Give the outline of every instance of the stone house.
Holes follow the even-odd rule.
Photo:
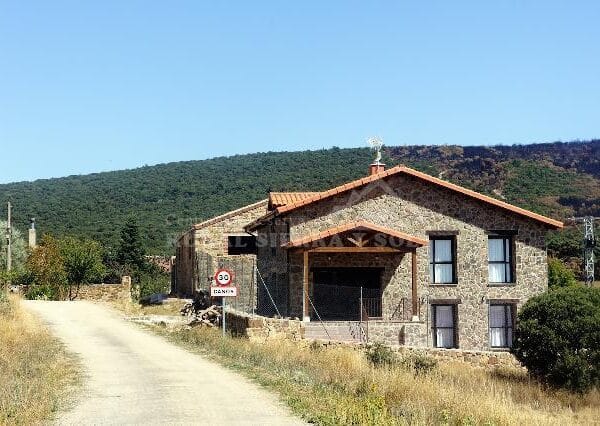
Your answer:
[[[180,297],[193,297],[196,292],[202,290],[208,290],[212,282],[215,271],[219,268],[228,268],[234,273],[234,282],[238,287],[238,296],[232,300],[232,305],[239,309],[248,311],[253,309],[255,305],[256,293],[255,265],[256,257],[256,244],[255,237],[245,232],[243,228],[250,222],[265,214],[267,210],[268,200],[265,199],[194,225],[179,237],[176,246],[176,253],[172,273],[172,293]]]
[[[385,171],[383,164],[374,163],[366,177],[320,193],[271,193],[266,212],[253,220],[244,230],[256,236],[257,266],[267,286],[258,288],[257,311],[270,316],[274,303],[280,315],[304,319],[309,333],[312,320],[321,320],[333,326],[360,323],[360,333],[368,334],[369,340],[418,347],[458,348],[468,350],[506,350],[511,344],[516,312],[526,300],[547,290],[547,257],[544,238],[548,230],[562,228],[562,223],[404,166],[397,166]]]

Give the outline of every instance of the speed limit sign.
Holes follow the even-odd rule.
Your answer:
[[[221,269],[216,272],[216,273],[214,277],[215,281],[218,286],[225,287],[230,285],[232,281],[232,273],[229,271],[225,269]]]

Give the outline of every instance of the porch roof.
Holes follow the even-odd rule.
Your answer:
[[[391,248],[395,251],[403,251],[399,249],[401,248],[389,243],[394,239],[399,240],[402,247],[412,249],[427,245],[428,241],[405,233],[381,226],[365,221],[357,221],[347,223],[301,238],[291,241],[282,246],[287,249],[300,248],[306,248],[315,250],[348,249],[352,249],[365,252]],[[343,244],[341,238],[334,242],[337,244],[323,244],[327,238],[341,237],[343,235],[352,245],[348,247]],[[371,237],[375,234],[383,235],[387,237],[384,241],[378,240],[374,246],[372,237],[365,241],[361,237],[367,234],[371,234]],[[348,235],[351,231],[355,231],[357,235]]]

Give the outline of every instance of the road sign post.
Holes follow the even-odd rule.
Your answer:
[[[237,287],[231,285],[233,278],[233,274],[229,271],[225,269],[220,269],[216,271],[214,278],[216,286],[211,286],[210,291],[212,297],[222,297],[222,333],[224,338],[226,334],[226,301],[227,297],[237,297]]]

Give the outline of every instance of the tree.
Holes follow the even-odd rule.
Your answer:
[[[127,266],[134,272],[144,269],[145,263],[144,253],[145,254],[137,223],[134,218],[129,217],[121,231],[120,245],[117,254],[117,261],[122,265]]]
[[[12,226],[12,238],[11,242],[12,258],[12,263],[13,269],[20,270],[24,267],[27,257],[27,244],[21,232],[16,228]],[[7,226],[7,222],[3,220],[0,220],[0,270],[4,270],[6,268],[7,244],[5,233]]]
[[[27,298],[42,298],[54,300],[59,300],[65,298],[67,283],[67,273],[66,273],[58,242],[56,239],[48,235],[44,235],[40,244],[33,249],[26,263],[26,267],[31,275],[32,284],[27,293]]]
[[[99,282],[101,281],[105,272],[105,268],[102,261],[103,253],[102,247],[95,241],[87,239],[81,239],[73,237],[66,237],[58,241],[59,248],[65,269],[67,282],[69,286],[69,300],[73,300],[77,296],[81,284],[90,283],[94,281]],[[76,291],[74,295],[72,290],[75,285]]]
[[[574,286],[578,284],[574,274],[572,270],[567,267],[561,260],[554,258],[549,258],[548,263],[548,280],[549,288],[554,288],[563,287]]]
[[[560,287],[529,300],[518,315],[518,320],[512,352],[534,377],[554,386],[582,392],[600,384],[600,289],[581,286],[572,286],[568,287]]]

